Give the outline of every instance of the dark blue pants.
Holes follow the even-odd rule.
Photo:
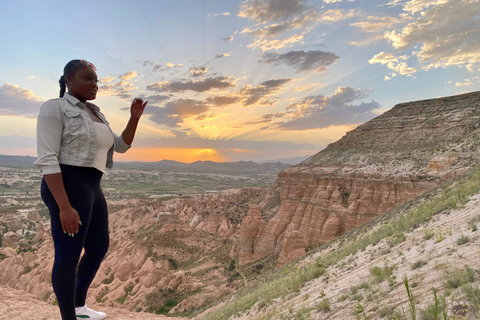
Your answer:
[[[63,179],[67,195],[72,206],[78,211],[82,224],[78,232],[73,238],[63,232],[59,214],[59,208],[45,181],[42,179],[41,192],[42,198],[49,210],[51,219],[51,228],[55,249],[55,259],[52,274],[52,283],[58,302],[61,314],[63,320],[76,320],[74,307],[85,305],[87,292],[108,249],[109,241],[107,204],[100,186],[101,177],[103,173],[94,168],[61,165]],[[83,249],[84,251],[81,259],[79,259]]]

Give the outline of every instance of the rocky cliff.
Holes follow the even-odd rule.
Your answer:
[[[329,241],[341,234],[356,228],[372,218],[408,201],[450,179],[464,172],[478,162],[480,147],[480,91],[456,96],[398,104],[390,110],[349,132],[343,138],[301,163],[281,172],[268,197],[261,202],[259,208],[251,207],[240,229],[239,256],[240,264],[245,264],[271,254],[279,254],[278,265],[284,264],[303,255],[309,247]],[[261,214],[269,221],[258,221]]]

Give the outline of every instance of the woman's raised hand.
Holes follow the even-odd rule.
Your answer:
[[[142,115],[145,108],[147,104],[147,101],[144,102],[141,98],[135,98],[132,103],[131,106],[131,116],[134,118],[139,119]]]

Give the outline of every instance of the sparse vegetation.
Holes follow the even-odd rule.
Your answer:
[[[465,244],[469,242],[470,240],[471,239],[467,236],[463,235],[457,240],[456,244],[460,246]]]
[[[427,262],[423,260],[420,260],[416,261],[416,262],[412,264],[412,270],[418,269],[422,267],[427,264]]]
[[[316,309],[323,312],[327,312],[331,311],[330,304],[330,303],[329,299],[325,297],[316,305]]]
[[[405,233],[415,225],[417,226],[429,220],[435,215],[441,212],[446,213],[450,210],[463,206],[468,200],[471,195],[480,191],[480,186],[478,182],[480,178],[480,168],[476,167],[464,176],[442,186],[424,195],[414,202],[408,204],[401,208],[393,210],[389,213],[370,222],[351,233],[336,240],[345,242],[341,246],[327,254],[317,261],[326,266],[333,265],[348,256],[354,254],[360,250],[364,250],[370,245],[376,245],[386,238],[389,247],[405,241]],[[234,303],[228,303],[220,309],[207,314],[206,319],[225,319],[232,315],[249,309],[257,299],[263,299],[268,302],[277,297],[285,295],[291,287],[292,276],[288,270],[294,266],[288,265],[270,275],[261,286],[255,286],[241,292]],[[404,282],[410,302],[411,315],[416,318],[416,306],[407,278]],[[398,317],[399,313],[384,311],[391,314],[392,319],[403,319]],[[437,241],[445,240],[445,234],[437,234]],[[296,285],[299,286],[312,278],[305,277]],[[313,264],[304,266],[305,271],[314,268]],[[377,225],[374,232],[368,232],[372,225]],[[343,297],[338,297],[339,302]]]

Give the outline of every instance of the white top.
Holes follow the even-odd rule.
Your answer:
[[[107,154],[109,150],[114,144],[114,139],[112,134],[109,128],[103,123],[98,122],[94,122],[95,127],[97,136],[96,142],[97,146],[95,156],[93,162],[93,167],[99,170],[104,173],[105,173],[106,164],[107,160]]]

